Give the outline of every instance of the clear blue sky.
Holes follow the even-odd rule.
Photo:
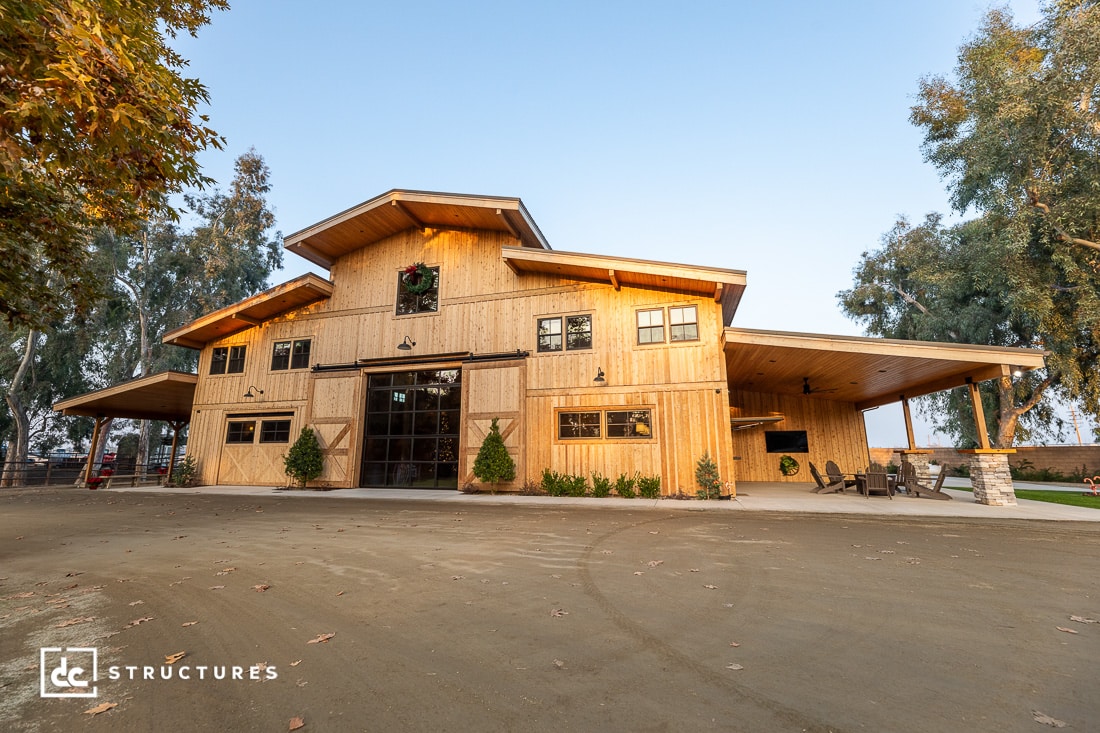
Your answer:
[[[252,146],[268,161],[275,186],[270,196],[282,231],[289,234],[394,187],[521,197],[554,248],[748,270],[748,285],[735,326],[860,335],[860,327],[842,315],[834,295],[851,284],[853,267],[902,213],[913,219],[948,208],[943,182],[921,156],[919,132],[907,122],[920,75],[952,71],[958,45],[974,32],[987,4],[965,0],[727,2],[369,2],[232,0],[232,9],[177,46],[211,94],[210,124],[228,139],[227,150],[203,154],[204,170],[224,185],[232,178],[232,160]],[[867,415],[870,445],[898,445],[905,439],[900,409],[884,407]],[[1010,2],[1018,20],[1032,23],[1038,16],[1036,0]],[[282,282],[311,268],[288,253]],[[919,441],[936,440],[918,426]]]

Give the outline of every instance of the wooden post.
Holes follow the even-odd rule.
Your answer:
[[[92,476],[92,471],[94,463],[94,457],[98,450],[102,429],[111,418],[106,417],[98,414],[95,418],[95,426],[93,432],[92,440],[85,468],[84,483],[87,484]]]
[[[909,403],[905,395],[900,395],[901,400],[908,444],[908,449],[912,450],[916,449],[913,425]]]
[[[979,449],[988,450],[991,448],[985,421],[984,411],[978,386],[968,377],[966,381],[969,391],[972,404],[972,408],[979,440]]]
[[[175,459],[178,443],[179,433],[187,421],[179,421],[169,421],[169,426],[173,429],[173,434],[167,471],[164,484],[168,484],[171,480],[175,464]]]

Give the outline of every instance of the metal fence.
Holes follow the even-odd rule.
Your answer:
[[[62,456],[29,460],[13,466],[4,465],[0,483],[4,486],[30,486],[75,485],[83,478],[86,456]],[[139,465],[132,459],[119,458],[113,461],[105,461],[99,468],[109,469],[118,475],[146,474],[154,477],[167,471],[167,459]]]

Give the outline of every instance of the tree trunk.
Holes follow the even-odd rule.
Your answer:
[[[1011,376],[998,378],[998,396],[999,408],[997,434],[993,442],[993,448],[1012,448],[1016,429],[1020,417],[1034,407],[1040,400],[1044,392],[1053,382],[1056,377],[1048,372],[1047,377],[1037,385],[1029,399],[1020,405],[1015,404],[1014,393]]]
[[[9,487],[18,483],[26,466],[29,438],[29,418],[20,394],[33,363],[38,341],[41,332],[31,329],[28,333],[23,357],[5,395],[5,400],[13,417],[16,428],[15,440],[9,443],[9,449],[6,457],[3,474],[0,480],[0,486]]]

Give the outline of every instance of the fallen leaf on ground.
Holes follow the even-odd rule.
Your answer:
[[[1059,626],[1056,626],[1057,630],[1068,633],[1072,634],[1076,634],[1079,633],[1075,630]]]
[[[299,665],[303,660],[300,659],[290,663],[290,667],[295,667]]]
[[[1100,623],[1098,620],[1074,615],[1070,615],[1070,620],[1080,623],[1089,624],[1093,624]]]
[[[741,645],[737,642],[730,642],[730,646],[733,647],[738,647]]]
[[[1064,721],[1058,720],[1037,710],[1033,710],[1032,713],[1033,717],[1036,722],[1048,725],[1057,728],[1062,728],[1066,727],[1066,723]]]
[[[288,731],[294,731],[304,727],[305,724],[303,718],[297,716],[290,719]]]
[[[734,663],[732,663],[728,665],[727,664],[726,669],[735,670],[740,670],[744,669],[742,665]]]
[[[717,585],[707,584],[706,584],[702,587],[709,589],[717,589]]]
[[[195,625],[200,622],[196,621],[189,621],[191,622],[186,622],[180,625],[183,627],[189,627]]]
[[[62,628],[88,622],[95,620],[95,617],[80,617],[72,619],[57,624],[54,628]]]
[[[466,576],[459,575],[455,575],[450,578],[453,580],[458,580],[466,578],[464,577]]]
[[[165,656],[165,663],[169,665],[173,664],[186,656],[186,651],[183,651],[176,653]]]
[[[562,609],[552,609],[550,613],[550,617],[562,617],[569,614]]]
[[[634,571],[634,573],[633,574],[637,576],[643,575],[645,573],[642,571]]]
[[[307,642],[308,644],[325,643],[336,635],[334,631],[331,633],[324,633],[320,634],[315,638]]]
[[[692,568],[688,571],[694,573],[700,572],[700,569],[696,568]]]
[[[83,712],[87,714],[94,716],[114,708],[117,707],[117,703],[105,702]]]
[[[252,588],[258,592],[264,592],[272,586],[265,584],[253,585]]]
[[[226,587],[223,585],[217,585],[209,587],[210,590],[218,590],[223,589]]]
[[[665,561],[661,560],[652,560],[647,563],[647,565],[652,568],[661,565]]]
[[[123,628],[126,629],[134,627],[140,624],[148,621],[155,620],[154,617],[142,617],[132,621]]]
[[[136,600],[138,601],[131,602],[127,605],[132,606],[140,605],[144,603],[142,600]]]
[[[561,660],[557,659],[556,658],[553,662],[553,663],[556,667],[560,669],[565,667],[565,662]]]
[[[344,595],[345,591],[341,591],[337,593],[336,594],[337,597]]]
[[[65,577],[76,577],[83,574],[82,572],[68,572]]]

